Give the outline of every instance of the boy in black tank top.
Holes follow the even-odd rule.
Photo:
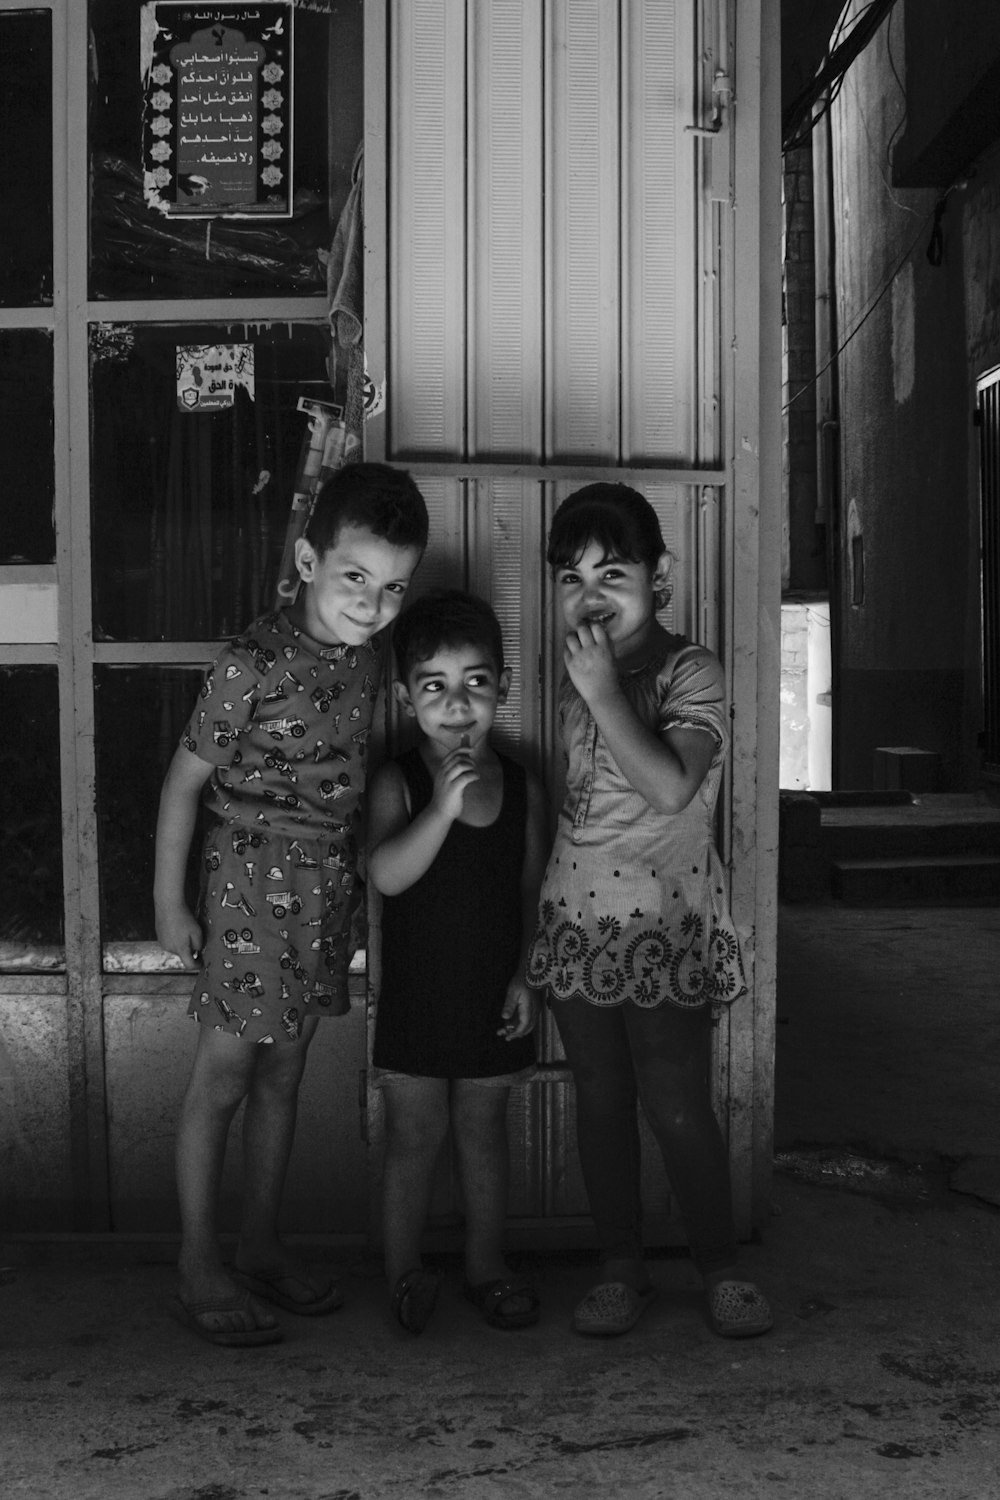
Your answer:
[[[420,1241],[429,1206],[435,1163],[451,1124],[466,1215],[466,1294],[491,1325],[508,1330],[537,1322],[539,1301],[534,1287],[509,1273],[502,1253],[508,1177],[507,1104],[511,1086],[529,1076],[534,1066],[535,993],[524,983],[525,961],[547,849],[542,791],[535,778],[492,746],[488,735],[511,684],[496,616],[481,599],[452,589],[420,599],[399,617],[394,633],[397,700],[421,731],[417,747],[381,768],[371,783],[369,805],[369,877],[383,897],[382,976],[373,1049],[374,1079],[385,1092],[387,1130],[383,1183],[383,1232],[392,1310],[402,1326],[417,1334],[425,1327],[437,1299],[438,1278],[421,1266]]]

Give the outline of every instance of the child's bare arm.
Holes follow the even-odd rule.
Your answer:
[[[670,729],[660,738],[639,720],[627,698],[622,693],[620,705],[614,706],[603,716],[592,710],[610,751],[629,784],[659,813],[678,813],[688,806],[707,775],[716,751],[716,741],[709,731],[692,727]]]
[[[520,888],[522,941],[518,967],[507,988],[502,1014],[504,1022],[498,1033],[510,1041],[532,1032],[537,1020],[538,1008],[537,993],[526,984],[524,977],[537,919],[538,900],[548,852],[548,816],[543,791],[537,779],[529,773],[527,779],[527,804],[525,854]]]
[[[621,687],[608,637],[600,626],[585,624],[567,640],[566,659],[568,673],[589,708],[611,753],[630,785],[659,813],[680,813],[690,802],[708,773],[717,748],[715,739],[708,730],[692,727],[670,729],[661,737],[642,723]]]
[[[195,967],[202,943],[201,928],[186,903],[184,891],[186,867],[202,788],[214,767],[181,745],[175,753],[166,776],[161,796],[156,838],[154,897],[157,939],[166,951],[174,953],[189,967]]]
[[[459,749],[444,759],[435,777],[433,794],[429,805],[410,821],[403,775],[396,765],[389,763],[380,768],[371,785],[368,802],[369,831],[368,872],[373,885],[384,895],[396,895],[412,886],[431,866],[461,809],[465,788],[479,778],[466,749]]]

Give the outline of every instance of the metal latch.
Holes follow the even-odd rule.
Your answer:
[[[731,188],[730,145],[726,113],[727,105],[732,92],[732,85],[728,74],[718,69],[714,76],[712,87],[712,118],[708,125],[689,125],[685,127],[686,132],[712,141],[709,163],[708,180],[710,199],[718,201],[729,201],[732,195]]]

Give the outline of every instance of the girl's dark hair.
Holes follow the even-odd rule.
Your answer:
[[[547,560],[552,568],[568,567],[577,563],[589,544],[596,542],[603,548],[604,555],[617,557],[625,561],[642,562],[653,568],[666,550],[658,518],[652,506],[638,491],[622,483],[596,482],[575,491],[556,510],[548,539]]]
[[[346,525],[362,526],[397,547],[416,546],[422,549],[426,547],[429,526],[426,506],[421,492],[408,472],[381,463],[362,462],[347,465],[335,471],[319,489],[305,535],[321,558],[336,543],[340,529]]]
[[[469,645],[480,647],[493,659],[499,675],[504,669],[502,633],[496,617],[490,606],[481,598],[457,589],[437,589],[419,598],[402,611],[393,624],[392,640],[399,679],[406,683],[415,665],[428,659],[442,649],[452,649]]]

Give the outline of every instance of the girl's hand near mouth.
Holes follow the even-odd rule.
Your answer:
[[[614,654],[609,637],[603,626],[595,621],[584,621],[566,636],[564,659],[569,676],[580,695],[589,706],[620,691]]]

